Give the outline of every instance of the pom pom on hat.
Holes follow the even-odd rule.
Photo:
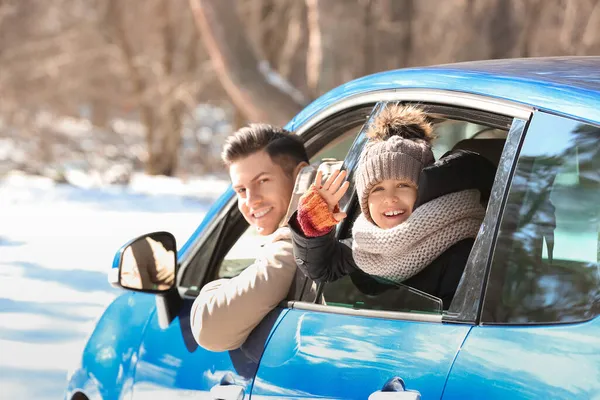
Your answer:
[[[387,107],[378,114],[370,126],[366,136],[372,141],[386,140],[393,136],[399,136],[405,139],[414,140],[422,139],[429,144],[434,140],[432,125],[428,122],[426,115],[422,109],[416,106],[412,105],[403,106],[399,105],[392,105]]]

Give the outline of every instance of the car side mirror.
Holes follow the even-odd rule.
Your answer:
[[[175,286],[175,281],[177,265],[177,258],[176,241],[173,235],[167,232],[155,232],[143,235],[131,241],[120,249],[115,256],[111,273],[112,279],[109,275],[109,280],[113,285],[127,289],[149,293],[165,293]]]

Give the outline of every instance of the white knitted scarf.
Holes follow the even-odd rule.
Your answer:
[[[414,211],[405,222],[393,228],[385,230],[378,227],[366,219],[362,213],[357,219],[353,227],[353,257],[358,267],[367,274],[395,282],[405,281],[421,271],[455,243],[467,238],[475,238],[483,220],[485,210],[480,203],[480,193],[476,190],[466,190],[445,195],[423,204]]]

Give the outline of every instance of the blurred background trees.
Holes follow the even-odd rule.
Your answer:
[[[200,0],[0,0],[0,119],[2,126],[0,133],[0,164],[46,174],[49,166],[82,165],[84,169],[102,171],[106,180],[116,179],[115,164],[128,171],[143,169],[150,174],[196,174],[219,170],[218,151],[226,135],[247,121],[264,121],[282,125],[310,101],[334,87],[362,75],[397,68],[482,59],[542,56],[600,54],[600,0]]]

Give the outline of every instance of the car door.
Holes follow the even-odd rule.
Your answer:
[[[139,350],[132,386],[132,399],[160,398],[198,398],[212,399],[211,388],[218,388],[223,383],[230,383],[241,389],[242,393],[249,392],[256,368],[257,363],[241,351],[214,353],[199,347],[192,335],[190,327],[190,313],[193,297],[183,295],[187,290],[182,284],[179,274],[179,289],[184,298],[179,297],[177,293],[171,294],[169,299],[157,297],[157,306],[145,329]],[[189,243],[182,249],[183,257],[189,251],[187,262],[207,267],[213,252],[217,250],[216,244],[223,231],[228,219],[227,207],[229,203],[228,192],[224,196],[208,214],[214,220],[202,222],[209,227],[203,232],[206,236],[197,244]],[[176,309],[175,315],[169,315],[169,309]]]
[[[474,327],[465,342],[454,365],[444,393],[444,399],[482,398],[491,399],[536,399],[540,398],[583,399],[600,398],[600,247],[600,126],[537,111],[532,119],[521,148],[505,205],[492,259],[480,326]]]
[[[215,279],[235,276],[252,263],[259,243],[239,212],[233,194],[230,189],[217,204],[216,209],[211,212],[212,220],[203,222],[204,227],[199,228],[195,236],[202,232],[202,237],[194,237],[182,248],[178,276],[178,293],[171,294],[170,298],[157,298],[157,310],[149,321],[141,344],[133,383],[133,399],[164,398],[249,398],[254,376],[267,339],[273,326],[277,325],[288,309],[282,308],[274,309],[253,332],[241,349],[225,352],[213,352],[200,348],[192,336],[190,325],[190,311],[192,303],[203,285]],[[325,157],[337,157],[343,159],[374,105],[366,105],[323,118],[315,117],[303,131],[308,153],[312,161]]]
[[[313,304],[296,301],[277,326],[262,357],[252,391],[253,398],[309,398],[364,399],[370,398],[441,399],[447,378],[455,359],[474,324],[483,282],[480,278],[487,259],[486,251],[494,231],[488,228],[495,217],[502,198],[492,198],[488,207],[488,214],[469,258],[463,279],[455,297],[450,311],[441,311],[441,300],[436,308],[435,300],[425,294],[400,285],[397,296],[378,298],[364,295],[354,287],[350,276],[324,286],[324,304]],[[461,139],[470,138],[485,130],[496,128],[506,137],[519,138],[525,124],[523,120],[481,112],[437,105],[425,105],[435,123],[435,132],[442,136],[433,146],[437,157],[459,143]],[[345,167],[353,172],[366,137],[361,135],[346,160]],[[499,173],[494,184],[494,190],[505,187],[507,175]],[[348,195],[341,204],[352,216],[352,196]],[[473,96],[468,103],[474,107],[486,107]],[[338,236],[343,238],[349,227],[338,228]],[[386,393],[382,391],[406,389],[407,393]],[[452,99],[440,97],[439,102],[452,104]],[[510,147],[504,151],[509,155],[515,148]],[[501,139],[500,153],[505,140]],[[507,160],[505,156],[499,169]]]

